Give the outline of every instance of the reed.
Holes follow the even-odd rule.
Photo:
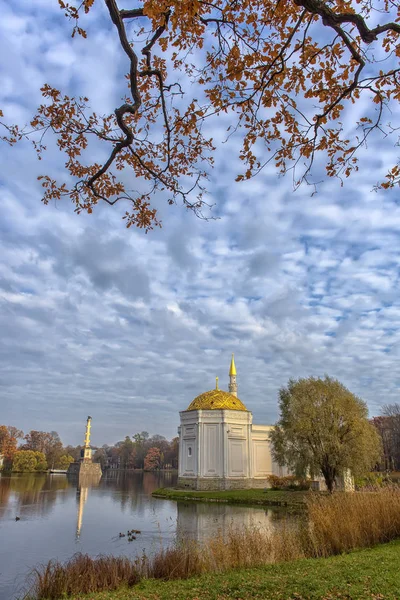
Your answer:
[[[236,568],[257,566],[306,558],[326,557],[358,548],[368,547],[400,537],[400,491],[398,487],[388,487],[367,492],[321,495],[310,493],[307,500],[308,518],[280,522],[276,528],[266,529],[256,526],[231,529],[223,534],[220,530],[210,539],[202,543],[193,541],[177,542],[172,546],[161,549],[152,556],[144,555],[133,561],[124,557],[100,556],[95,559],[79,553],[63,564],[53,561],[34,570],[29,593],[24,598],[35,600],[52,600],[82,594],[133,586],[144,578],[163,579],[183,579],[209,572],[217,573]]]
[[[46,564],[33,570],[30,576],[30,589],[24,598],[35,599],[47,599],[51,600],[66,596],[71,596],[107,590],[113,590],[123,586],[132,586],[140,581],[141,561],[132,561],[126,557],[100,556],[94,558],[81,554],[76,554],[64,564],[57,561],[50,561]]]
[[[400,537],[400,492],[397,486],[390,486],[357,493],[338,493],[323,497],[316,495],[311,495],[307,502],[310,526],[308,556],[329,556],[349,551],[356,548],[370,547]]]

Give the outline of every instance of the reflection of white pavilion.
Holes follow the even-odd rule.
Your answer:
[[[235,530],[245,527],[251,528],[253,526],[267,530],[271,529],[272,525],[273,514],[271,510],[267,510],[263,508],[258,509],[253,507],[237,506],[218,503],[213,504],[192,502],[177,502],[177,535],[182,539],[189,538],[201,541],[214,537],[219,533],[223,536],[227,535],[230,530]]]

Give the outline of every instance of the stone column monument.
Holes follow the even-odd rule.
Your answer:
[[[91,416],[88,416],[86,425],[86,429],[84,443],[81,453],[80,461],[71,463],[68,469],[68,474],[83,476],[81,475],[99,477],[102,473],[101,467],[99,463],[92,463],[92,448],[90,444],[91,423],[92,419]]]

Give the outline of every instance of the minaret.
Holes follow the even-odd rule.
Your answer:
[[[232,352],[232,357],[230,366],[229,375],[230,379],[229,388],[229,393],[237,397],[237,393],[236,368],[234,360],[234,355]]]

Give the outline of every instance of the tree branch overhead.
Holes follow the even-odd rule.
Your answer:
[[[73,24],[72,35],[88,36],[79,23],[83,14],[89,26],[89,44],[91,12],[103,1],[128,65],[128,87],[119,107],[102,118],[89,110],[89,98],[67,96],[47,83],[42,89],[44,101],[28,128],[8,124],[0,110],[1,123],[7,131],[2,139],[10,144],[29,138],[40,158],[44,151],[43,136],[53,132],[59,148],[66,156],[66,166],[72,185],[60,184],[48,175],[41,176],[45,203],[64,197],[71,198],[77,212],[91,212],[100,200],[112,205],[121,201],[128,202],[124,217],[128,227],[134,225],[147,231],[160,224],[152,200],[154,196],[163,197],[171,204],[179,202],[202,217],[205,205],[204,185],[213,162],[214,142],[208,131],[221,126],[215,119],[221,114],[228,123],[227,139],[240,133],[242,145],[239,155],[243,167],[236,178],[239,182],[253,177],[271,161],[282,175],[292,169],[295,187],[303,182],[312,183],[316,156],[323,156],[327,176],[348,177],[358,168],[357,152],[373,131],[397,135],[399,125],[392,122],[389,105],[400,100],[399,64],[400,54],[400,9],[385,0],[372,5],[366,0],[358,3],[352,0],[243,0],[239,3],[226,0],[216,3],[197,0],[193,2],[146,0],[136,7],[120,9],[116,0],[84,0],[77,5],[58,0],[60,7]],[[343,129],[342,115],[363,97],[370,99],[352,140]],[[91,139],[109,147],[108,159],[102,164],[90,161],[87,149]],[[400,184],[400,166],[397,162],[377,186],[387,188]],[[142,180],[141,192],[133,192],[125,182]],[[122,181],[119,173],[124,170],[132,174]],[[376,25],[376,9],[384,22]]]

